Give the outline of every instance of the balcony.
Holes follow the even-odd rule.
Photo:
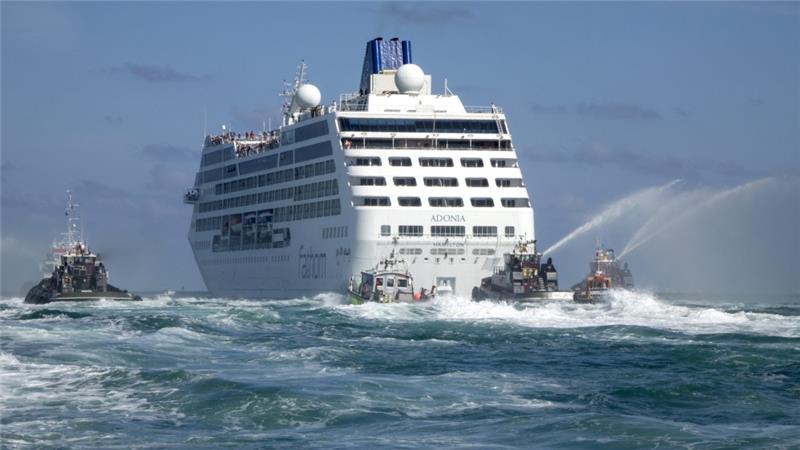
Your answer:
[[[186,204],[190,204],[194,205],[195,204],[199,201],[200,193],[198,189],[194,188],[192,188],[185,193],[183,197],[183,202]]]

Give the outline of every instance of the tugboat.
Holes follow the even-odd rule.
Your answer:
[[[23,302],[31,304],[43,304],[58,301],[120,300],[139,301],[142,298],[108,284],[108,272],[101,259],[98,255],[89,250],[88,246],[80,237],[80,220],[76,212],[77,204],[72,202],[72,195],[68,192],[68,199],[66,212],[68,229],[61,244],[64,251],[60,252],[58,261],[50,274],[29,290]]]
[[[581,303],[591,303],[601,301],[605,301],[609,299],[611,294],[611,290],[613,285],[611,279],[602,272],[597,272],[587,277],[583,282],[580,282],[573,295],[574,301]]]
[[[361,272],[361,279],[359,283],[355,278],[351,278],[348,290],[349,303],[354,304],[362,304],[366,302],[393,303],[403,302],[410,303],[430,300],[436,297],[436,290],[434,286],[430,292],[423,288],[419,291],[414,291],[413,279],[404,260],[396,258],[394,249],[389,256],[381,261],[373,268]]]
[[[634,285],[632,274],[626,262],[621,268],[619,260],[615,256],[614,249],[607,249],[599,244],[590,265],[590,273],[585,279],[573,287],[575,301],[585,303],[608,300],[611,294],[612,289],[633,289]]]
[[[511,300],[523,302],[546,300],[567,300],[572,299],[572,292],[559,291],[558,282],[558,275],[551,257],[545,263],[541,263],[542,254],[536,251],[536,241],[519,241],[511,253],[504,254],[504,263],[502,267],[497,267],[493,275],[482,279],[481,285],[473,288],[472,293],[472,299],[477,301],[486,299]]]

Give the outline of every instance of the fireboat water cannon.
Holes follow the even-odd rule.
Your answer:
[[[283,107],[283,126],[290,125],[298,121],[302,112],[310,111],[313,115],[315,110],[319,107],[321,100],[321,93],[319,89],[306,81],[307,66],[303,61],[299,66],[294,80],[292,84],[287,86],[280,95],[286,98]]]
[[[546,300],[570,300],[574,297],[572,291],[559,291],[558,284],[558,274],[551,258],[542,264],[542,253],[536,251],[536,241],[530,241],[520,240],[511,252],[503,254],[503,265],[496,267],[492,276],[482,279],[481,285],[473,288],[472,293],[473,300],[493,299],[498,300],[512,300],[522,302],[526,302]]]

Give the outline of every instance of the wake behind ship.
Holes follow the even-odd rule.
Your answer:
[[[229,296],[287,298],[345,289],[350,279],[394,249],[406,260],[418,286],[448,286],[457,295],[467,296],[521,239],[535,240],[533,212],[503,111],[497,106],[469,107],[445,87],[441,94],[431,93],[431,78],[412,62],[411,41],[375,39],[367,43],[359,90],[325,106],[318,88],[304,81],[305,65],[301,66],[284,107],[283,125],[271,131],[235,133],[228,131],[205,139],[200,167],[193,186],[183,199],[194,207],[188,238],[206,287],[214,294]]]

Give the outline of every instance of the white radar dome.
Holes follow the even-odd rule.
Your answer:
[[[425,76],[423,70],[417,65],[409,63],[401,66],[397,71],[395,77],[395,83],[401,93],[408,94],[413,94],[418,93],[422,90],[425,80]]]
[[[321,98],[320,90],[315,86],[311,84],[305,84],[299,87],[295,95],[295,100],[298,106],[302,109],[313,108],[320,104]]]

